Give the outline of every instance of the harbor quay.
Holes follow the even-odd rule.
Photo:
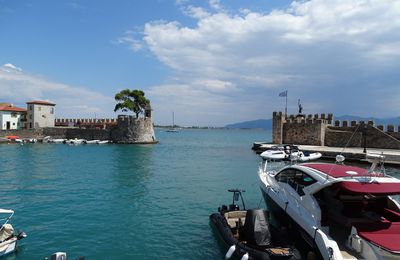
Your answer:
[[[317,146],[311,145],[298,145],[299,149],[310,153],[319,152],[323,155],[321,158],[331,160],[335,160],[336,156],[340,154],[344,156],[347,161],[366,162],[366,153],[364,152],[364,148],[358,147],[352,147],[343,149],[339,147]],[[385,149],[367,148],[365,152],[375,154],[380,154],[385,156],[385,164],[387,165],[400,166],[400,150],[394,149]],[[257,154],[261,153],[266,150],[270,149],[274,146],[281,145],[277,144],[258,142],[254,142],[252,148]]]
[[[322,158],[333,159],[340,153],[345,156],[347,160],[364,161],[367,153],[381,154],[385,156],[385,163],[400,165],[400,126],[388,125],[375,125],[374,121],[344,121],[334,120],[333,113],[324,114],[304,115],[299,112],[297,115],[287,115],[281,112],[273,112],[272,129],[272,143],[255,142],[252,149],[259,153],[278,145],[290,144],[298,145],[299,149],[309,152],[321,152]]]

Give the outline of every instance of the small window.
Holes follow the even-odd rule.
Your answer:
[[[11,117],[16,118],[17,117],[17,113],[13,112],[12,114],[11,112]]]
[[[29,105],[29,110],[33,110],[33,105]]]
[[[32,119],[32,115],[29,115],[29,119]]]
[[[303,190],[306,187],[316,182],[316,180],[311,177],[307,174],[301,171],[293,169],[286,169],[280,173],[275,177],[278,182],[283,182],[289,184],[301,197],[305,194]]]
[[[41,111],[41,107],[39,105],[38,107],[38,111]]]
[[[54,114],[54,107],[51,107],[50,112],[50,114]]]
[[[278,182],[291,183],[289,182],[293,181],[295,173],[295,170],[291,169],[287,169],[281,172],[275,177]]]

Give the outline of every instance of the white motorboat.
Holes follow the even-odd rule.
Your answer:
[[[55,139],[49,139],[48,141],[49,143],[53,143],[60,144],[65,142],[67,140],[65,139],[57,138]]]
[[[304,162],[321,158],[322,154],[318,152],[311,153],[304,151],[300,151],[298,147],[299,146],[291,145],[285,145],[281,146],[272,146],[271,149],[267,150],[260,154],[260,155],[264,160],[273,161],[289,160],[294,161]]]
[[[260,187],[268,208],[273,215],[275,220],[292,231],[293,236],[297,237],[308,246],[308,250],[322,259],[400,259],[400,205],[398,200],[400,196],[400,180],[385,174],[383,166],[384,157],[380,155],[366,156],[372,164],[370,170],[342,164],[344,157],[340,155],[338,164],[318,163],[308,163],[286,166],[277,172],[268,170],[267,163],[259,168]],[[381,168],[376,167],[381,164]]]
[[[83,142],[86,144],[99,144],[97,143],[101,140],[84,140]]]
[[[261,153],[260,155],[264,160],[275,161],[284,160],[288,159],[290,155],[294,150],[297,151],[298,151],[297,146],[285,145],[281,146],[273,146],[269,149]]]
[[[284,160],[288,158],[289,158],[289,154],[287,153],[283,150],[273,149],[275,150],[268,150],[261,153],[260,155],[264,160],[275,161],[280,160]]]
[[[65,141],[65,143],[69,144],[80,145],[78,144],[83,144],[85,140],[86,139],[80,139],[74,138],[76,139],[70,139]]]
[[[0,220],[4,221],[3,225],[0,228],[0,256],[3,256],[11,253],[15,250],[17,245],[17,241],[21,239],[26,237],[26,233],[22,232],[15,234],[12,225],[8,223],[14,214],[13,210],[4,209],[0,209],[0,215],[5,217],[0,219]]]
[[[35,138],[30,138],[26,140],[26,142],[31,143],[37,143],[37,139]]]
[[[107,144],[111,142],[108,140],[99,140],[95,143],[100,144]]]
[[[317,160],[317,159],[321,158],[322,154],[319,152],[310,153],[308,152],[298,151],[290,154],[290,160],[295,161],[304,162],[313,160]]]

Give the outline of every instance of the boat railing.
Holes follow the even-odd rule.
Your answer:
[[[0,214],[7,214],[7,216],[3,218],[0,218],[0,221],[4,221],[5,222],[1,224],[0,230],[3,229],[3,228],[10,220],[13,216],[14,215],[14,211],[13,210],[1,209],[0,210]]]
[[[384,165],[385,159],[385,155],[382,154],[384,153],[379,154],[373,153],[367,153],[366,156],[366,160],[371,163],[371,166],[368,172],[372,175],[377,175],[375,174],[382,175],[386,176],[386,173]]]

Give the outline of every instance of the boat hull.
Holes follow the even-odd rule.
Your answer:
[[[274,161],[278,161],[287,159],[288,155],[283,152],[277,152],[279,153],[272,151],[266,151],[262,153],[261,152],[260,157],[261,157],[265,160]]]
[[[0,256],[8,255],[9,254],[15,251],[17,243],[17,237],[13,237],[1,243],[0,244]]]
[[[284,209],[279,206],[265,191],[261,188],[262,195],[269,211],[271,216],[272,222],[279,227],[283,227],[287,228],[297,248],[299,248],[301,252],[306,252],[302,254],[304,254],[311,252],[315,255],[317,259],[323,259],[319,252],[318,247],[311,236],[294,220],[286,213]],[[304,259],[307,255],[303,255]]]

